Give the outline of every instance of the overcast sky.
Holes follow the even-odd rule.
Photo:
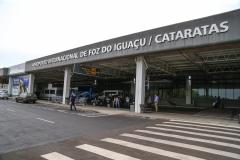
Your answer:
[[[240,8],[240,0],[164,0],[77,0],[0,0],[0,68],[15,65],[30,60],[77,47],[137,32],[185,21],[212,15]]]

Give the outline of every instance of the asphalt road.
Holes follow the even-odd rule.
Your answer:
[[[149,120],[132,118],[131,117],[113,116],[104,115],[92,112],[83,112],[77,111],[77,112],[40,104],[29,104],[17,103],[13,101],[0,100],[0,153],[5,153],[11,151],[25,148],[37,145],[50,143],[67,139],[74,137],[86,136],[90,138],[98,138],[107,134],[112,133],[118,133],[119,131],[138,126],[141,126],[150,122]]]
[[[122,116],[124,115],[107,115],[91,112],[77,112],[55,108],[46,105],[34,104],[19,104],[12,101],[0,101],[0,160],[87,160],[105,160],[109,159],[124,160],[156,160],[171,160],[175,159],[190,160],[202,160],[206,159],[213,160],[227,160],[240,159],[240,128],[190,122],[167,120],[152,120],[141,118]]]

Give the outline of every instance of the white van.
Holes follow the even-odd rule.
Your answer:
[[[64,89],[55,87],[53,88],[47,88],[43,89],[40,95],[41,100],[42,99],[54,101],[57,101],[62,99],[63,91],[63,90]]]

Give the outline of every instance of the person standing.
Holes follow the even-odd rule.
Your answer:
[[[70,110],[72,110],[72,105],[74,108],[76,112],[75,99],[76,101],[76,95],[73,93],[72,92],[70,99],[70,103],[71,101],[70,106]]]
[[[120,108],[120,101],[118,96],[116,96],[115,100],[115,104],[116,108]]]
[[[213,108],[220,108],[221,104],[221,99],[219,95],[217,98],[215,96],[215,101],[213,103]]]
[[[117,107],[116,106],[116,97],[114,95],[113,99],[112,104],[113,102],[113,108]]]
[[[126,107],[129,108],[130,100],[130,99],[127,95],[125,99],[126,105]]]
[[[154,99],[154,103],[156,112],[158,112],[158,109],[159,97],[157,94],[155,94]]]

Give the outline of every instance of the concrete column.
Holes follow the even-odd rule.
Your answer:
[[[136,60],[136,79],[135,96],[135,111],[136,113],[140,113],[141,112],[140,105],[140,104],[144,104],[145,102],[145,84],[146,70],[146,66],[145,62],[144,57],[137,57]]]
[[[12,96],[12,91],[13,79],[10,75],[9,77],[8,88],[8,92],[9,96]]]
[[[34,87],[35,75],[33,74],[29,74],[29,81],[28,92],[30,93],[34,93]]]
[[[66,104],[66,98],[69,98],[70,87],[71,77],[71,69],[70,67],[66,67],[64,71],[64,80],[63,93],[63,97],[62,104]]]
[[[188,76],[186,80],[186,104],[191,104],[192,102],[192,95],[191,80],[191,76]]]

